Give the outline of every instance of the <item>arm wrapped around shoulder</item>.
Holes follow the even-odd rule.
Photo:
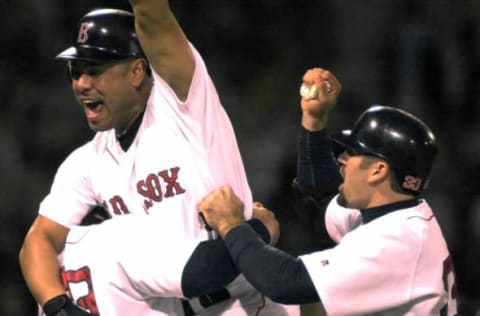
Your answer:
[[[222,239],[202,241],[193,252],[185,266],[182,275],[182,290],[185,297],[190,298],[196,297],[219,290],[235,279],[240,274],[237,268],[234,264]],[[254,218],[246,222],[257,234],[265,243],[270,243],[270,235],[268,230],[261,220]]]

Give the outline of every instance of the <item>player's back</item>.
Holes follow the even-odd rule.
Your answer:
[[[63,280],[68,290],[76,302],[91,311],[96,315],[175,315],[183,311],[181,301],[165,297],[182,297],[181,278],[184,264],[199,241],[181,236],[184,234],[163,220],[167,214],[148,215],[128,215],[111,219],[97,225],[72,227],[67,239],[65,249],[61,257]],[[176,242],[170,243],[172,237]]]

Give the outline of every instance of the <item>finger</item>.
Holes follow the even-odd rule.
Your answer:
[[[321,88],[321,89],[325,94],[329,94],[333,92],[334,88],[331,82],[327,79],[325,80],[321,80],[319,84],[320,84]]]
[[[305,73],[303,77],[303,82],[309,85],[312,85],[315,81],[315,79],[321,77],[321,75],[324,71],[324,69],[317,67],[309,69],[305,72]]]
[[[263,207],[263,204],[261,202],[255,201],[254,200],[253,206],[255,207],[259,207],[259,208]]]
[[[201,212],[198,213],[199,216],[199,220],[202,226],[203,227],[208,231],[212,231],[212,228],[209,226],[207,221],[203,213]]]
[[[300,94],[304,99],[308,100],[317,99],[320,92],[324,95],[328,95],[335,91],[339,85],[338,81],[330,71],[319,67],[315,67],[310,69],[306,71],[303,77],[303,81],[300,90]]]

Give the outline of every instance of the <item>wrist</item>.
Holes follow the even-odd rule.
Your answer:
[[[39,294],[39,295],[34,296],[36,300],[40,306],[44,306],[48,301],[58,296],[62,295],[66,295],[65,289],[62,286],[61,288],[49,289],[40,293]]]
[[[222,239],[223,238],[231,231],[231,230],[240,225],[244,223],[244,220],[235,220],[231,221],[225,221],[221,223],[218,227],[218,233]]]
[[[246,222],[260,237],[265,243],[270,244],[271,238],[270,232],[266,226],[260,219],[256,218],[252,218]]]
[[[53,315],[66,305],[69,300],[69,299],[65,293],[64,293],[50,299],[43,304],[43,309],[46,315],[48,316]]]
[[[304,128],[309,131],[319,131],[325,129],[327,125],[328,118],[327,114],[323,115],[322,116],[318,118],[311,115],[303,114],[301,123]]]

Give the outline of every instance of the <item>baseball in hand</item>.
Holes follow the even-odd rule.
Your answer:
[[[314,99],[318,96],[318,90],[316,86],[314,84],[310,86],[304,83],[303,82],[300,88],[300,95],[307,100]]]

